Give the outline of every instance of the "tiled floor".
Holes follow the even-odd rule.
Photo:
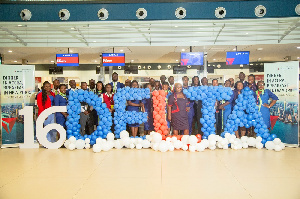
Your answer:
[[[221,150],[198,152],[193,153],[181,151],[168,152],[164,153],[156,152],[150,149],[136,150],[125,149],[119,150],[114,149],[108,152],[93,153],[91,149],[70,151],[66,149],[48,150],[43,148],[37,149],[0,149],[0,199],[57,199],[80,198],[84,199],[93,198],[103,198],[107,199],[116,198],[144,199],[148,198],[161,199],[169,198],[173,199],[178,198],[190,199],[194,198],[243,199],[253,198],[262,199],[300,199],[300,148],[288,148],[280,152],[253,149],[233,150]]]

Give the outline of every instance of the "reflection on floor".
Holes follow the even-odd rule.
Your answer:
[[[178,151],[162,153],[149,149],[137,150],[126,149],[118,150],[114,149],[108,152],[93,153],[91,149],[70,151],[66,149],[48,150],[43,148],[37,149],[0,149],[0,199],[22,199],[26,198],[35,199],[80,198],[84,199],[93,198],[103,198],[107,199],[116,198],[145,199],[185,198],[189,199],[196,198],[223,198],[234,198],[245,199],[250,198],[265,199],[300,199],[300,148],[288,148],[280,152],[254,149],[232,150],[217,150],[191,153],[191,152]]]

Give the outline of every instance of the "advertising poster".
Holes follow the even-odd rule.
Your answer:
[[[276,95],[279,99],[274,106],[270,109],[271,121],[271,127],[270,131],[275,134],[286,144],[298,144],[298,122],[299,88],[299,61],[294,61],[292,62],[288,62],[268,63],[264,65],[264,69],[265,89],[268,89]]]
[[[34,92],[35,86],[35,75],[34,73],[35,69],[35,65],[0,65],[0,73],[1,95],[1,122],[2,142],[2,146],[7,145],[11,145],[24,142],[24,120],[22,115],[19,115],[19,110],[26,106],[34,106],[35,102]]]

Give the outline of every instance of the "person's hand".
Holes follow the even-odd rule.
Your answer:
[[[89,114],[88,111],[84,111],[84,114],[87,115]]]
[[[222,110],[226,110],[225,109],[223,105],[219,105],[218,108],[218,109]]]
[[[190,111],[190,107],[186,107],[186,111],[189,112]]]
[[[168,115],[168,120],[171,121],[171,115]]]
[[[114,110],[110,109],[109,108],[109,112],[112,112]]]
[[[139,103],[139,106],[142,107],[143,107],[143,103]]]
[[[269,108],[271,107],[268,105],[269,104],[264,103],[263,106]]]

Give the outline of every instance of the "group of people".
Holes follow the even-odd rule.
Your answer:
[[[202,101],[194,101],[190,100],[184,95],[183,90],[195,86],[209,86],[208,80],[205,76],[200,80],[198,76],[193,76],[191,85],[189,85],[189,77],[186,76],[182,77],[182,83],[175,83],[173,75],[167,79],[163,74],[158,82],[152,78],[142,87],[150,89],[151,93],[155,90],[164,90],[166,93],[166,118],[168,125],[168,132],[173,135],[184,134],[204,134],[201,130],[202,126],[200,122],[202,105]],[[270,90],[264,88],[264,81],[255,82],[255,75],[248,75],[248,81],[245,81],[245,75],[242,71],[239,75],[239,81],[235,82],[233,78],[226,80],[224,84],[225,87],[231,87],[233,93],[230,100],[226,101],[216,101],[215,105],[216,111],[216,133],[219,134],[223,131],[227,119],[233,109],[236,100],[241,93],[243,88],[248,87],[253,91],[253,95],[259,108],[259,110],[262,114],[265,123],[270,129],[270,113],[269,109],[275,104],[278,99]],[[69,92],[77,90],[75,80],[70,80],[68,90],[66,84],[60,84],[57,79],[53,81],[53,87],[52,91],[50,82],[44,82],[41,91],[37,94],[38,115],[44,110],[52,106],[66,106],[68,101]],[[132,81],[127,79],[124,84],[118,81],[118,73],[112,73],[112,82],[105,85],[99,80],[96,84],[94,79],[89,81],[89,85],[85,82],[81,82],[81,89],[94,92],[102,101],[113,114],[114,111],[114,102],[113,97],[119,88],[123,88],[127,86],[134,88],[140,88],[139,83],[135,80]],[[84,102],[81,102],[80,125],[81,125],[80,134],[82,135],[86,134],[90,135],[94,130],[99,120],[96,112],[93,107]],[[152,97],[148,99],[127,101],[127,111],[142,111],[148,113],[148,121],[144,123],[144,135],[154,130]],[[65,112],[49,115],[44,124],[45,125],[56,122],[66,128],[66,117],[69,115]],[[245,127],[240,127],[236,133],[237,137],[253,134],[253,128],[245,129]],[[132,136],[137,136],[139,124],[128,124],[128,130],[130,129]],[[52,142],[56,142],[56,132],[53,130],[47,134],[47,139]],[[219,86],[218,79],[212,79],[211,86]],[[273,100],[268,104],[270,98]]]

